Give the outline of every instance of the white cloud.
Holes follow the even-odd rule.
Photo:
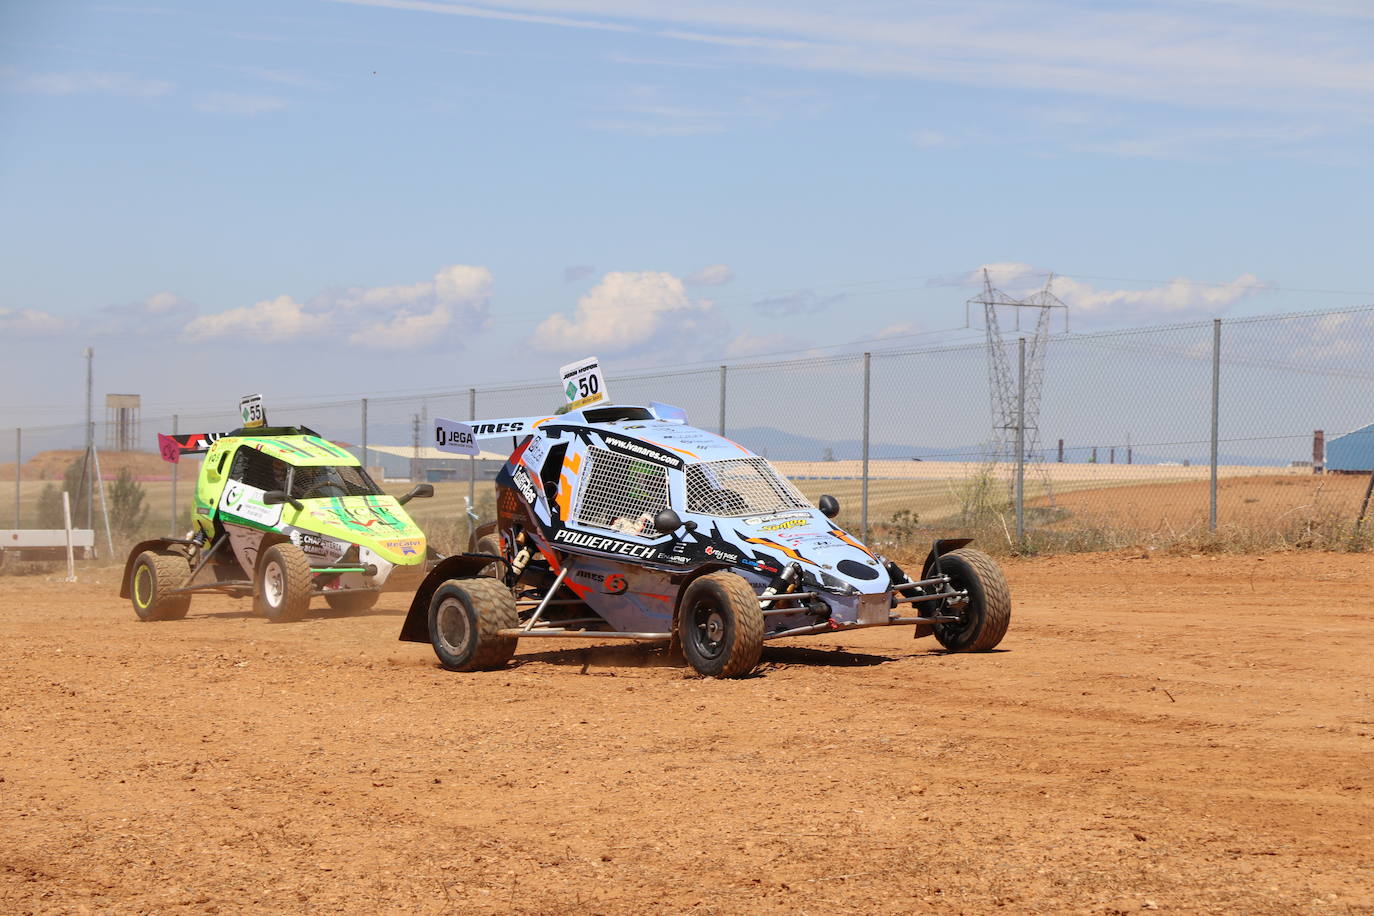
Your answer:
[[[571,317],[560,313],[552,315],[539,324],[533,335],[532,345],[544,351],[595,351],[603,354],[620,353],[658,343],[670,337],[677,344],[706,330],[721,328],[712,304],[709,300],[693,300],[687,294],[682,280],[665,272],[607,272],[595,287],[580,297]]]
[[[203,112],[220,113],[249,116],[285,109],[288,103],[284,100],[276,97],[221,91],[206,94],[198,100],[195,107]]]
[[[722,355],[726,358],[738,358],[794,352],[805,348],[807,344],[800,339],[786,334],[776,333],[754,334],[746,329],[728,342]]]
[[[487,324],[493,276],[487,267],[456,264],[441,268],[431,280],[411,284],[345,288],[325,291],[302,305],[286,294],[255,304],[197,318],[184,327],[183,339],[197,341],[233,337],[249,332],[261,335],[265,342],[284,341],[309,335],[323,339],[343,338],[353,345],[383,349],[417,349],[438,344],[449,327],[459,322],[470,332],[482,330]]]
[[[690,274],[683,279],[685,284],[695,286],[720,286],[730,283],[734,278],[734,271],[726,264],[714,264],[702,268]]]
[[[1101,289],[1082,279],[1063,275],[1054,275],[1051,292],[1069,308],[1071,325],[1081,320],[1122,322],[1133,321],[1182,320],[1221,315],[1239,300],[1269,288],[1257,276],[1246,272],[1230,282],[1218,283],[1200,281],[1179,277],[1157,285],[1134,289]],[[981,286],[985,269],[993,287],[1014,297],[1021,298],[1044,287],[1051,274],[1048,270],[1017,262],[989,263],[961,277],[963,286]]]
[[[956,145],[956,141],[948,135],[931,129],[916,130],[912,135],[912,141],[916,147],[930,149],[950,147]]]
[[[45,336],[62,332],[74,326],[71,320],[39,310],[28,308],[13,309],[0,307],[0,334],[27,337]]]
[[[854,0],[841,6],[814,0],[742,0],[738,3],[652,4],[636,0],[487,0],[479,6],[430,0],[341,0],[350,3],[588,29],[606,29],[714,46],[732,64],[896,77],[955,84],[1200,106],[1299,111],[1373,108],[1374,58],[1370,53],[1368,3],[1304,3],[1299,0],[1229,0],[1208,4],[1147,1],[1134,4],[1089,4],[1031,0],[1019,4],[935,2],[903,4],[880,0]]]
[[[824,310],[830,306],[844,300],[845,294],[834,294],[827,296],[819,296],[812,290],[799,290],[783,296],[772,297],[753,303],[753,308],[761,313],[770,317],[784,317],[803,314],[813,314]]]
[[[4,81],[5,87],[15,91],[54,95],[66,95],[96,93],[148,98],[165,95],[172,91],[174,84],[161,80],[152,80],[119,73],[87,72],[36,74],[18,77],[11,76]]]
[[[100,334],[164,334],[188,322],[198,312],[195,304],[170,291],[161,291],[135,302],[119,305],[110,305],[101,309],[91,327],[94,332]]]
[[[436,340],[453,320],[452,310],[446,305],[439,305],[431,310],[419,312],[404,311],[389,320],[370,323],[349,337],[350,343],[381,349],[399,350],[418,349]]]
[[[202,341],[220,338],[236,338],[251,339],[258,343],[280,342],[310,334],[324,334],[330,325],[325,315],[311,313],[289,296],[282,295],[273,299],[261,301],[251,306],[236,308],[194,319],[184,328],[183,337],[191,341]]]

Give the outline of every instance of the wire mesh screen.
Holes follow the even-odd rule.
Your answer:
[[[807,507],[808,503],[793,486],[778,476],[765,460],[758,458],[741,458],[707,462],[687,466],[686,474],[688,510],[697,513],[730,517],[769,513]]]
[[[871,540],[883,547],[920,544],[932,536],[974,535],[988,548],[1055,550],[1177,542],[1211,534],[1215,474],[1215,531],[1259,546],[1365,544],[1374,525],[1356,526],[1374,463],[1374,306],[1336,311],[1222,320],[1219,328],[1209,320],[1146,328],[1051,335],[1039,351],[1027,343],[1030,381],[1023,424],[1014,421],[1017,390],[989,381],[997,364],[1017,372],[1018,341],[879,350],[871,353],[623,373],[610,372],[609,389],[620,405],[658,401],[687,408],[691,424],[723,434],[762,455],[814,503],[824,493],[839,499],[841,525],[852,528],[867,519]],[[468,502],[483,521],[493,517],[494,473],[517,439],[483,440],[487,460],[445,460],[430,453],[434,417],[487,419],[551,415],[563,399],[552,382],[383,395],[345,400],[292,398],[265,391],[272,425],[306,425],[366,456],[387,490],[399,494],[415,479],[436,483],[436,498],[417,508],[426,527],[458,523],[466,534]],[[45,527],[61,523],[60,493],[70,491],[75,522],[92,525],[103,505],[92,481],[127,474],[146,489],[147,533],[183,532],[200,459],[186,455],[175,468],[158,459],[156,433],[228,432],[241,424],[232,404],[172,413],[152,406],[143,414],[135,452],[106,450],[107,441],[125,442],[97,411],[92,423],[26,427],[3,439],[0,479],[5,481],[4,524]],[[650,504],[630,505],[623,493],[595,525],[610,528],[664,508],[666,490]],[[1214,395],[1216,400],[1216,461],[1212,460]],[[1020,502],[1016,498],[1017,466],[1024,468]],[[1015,460],[1018,427],[1025,461]]]
[[[661,510],[669,506],[667,472],[662,466],[594,447],[587,451],[590,465],[577,500],[576,518],[580,524],[631,534],[646,534],[653,530],[653,517]]]
[[[306,466],[295,468],[292,477],[292,497],[300,499],[324,498],[373,495],[377,493],[375,486],[358,466]]]

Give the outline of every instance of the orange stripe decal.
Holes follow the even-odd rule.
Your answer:
[[[766,538],[755,538],[752,537],[744,539],[749,543],[759,544],[773,548],[796,560],[813,565],[819,565],[814,562],[802,556],[795,550]]]
[[[872,558],[873,554],[864,545],[850,537],[843,531],[839,529],[831,529],[830,534],[847,543],[861,550]]]

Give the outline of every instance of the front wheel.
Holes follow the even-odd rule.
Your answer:
[[[172,590],[185,586],[191,568],[186,557],[179,554],[144,551],[137,559],[132,570],[129,590],[136,615],[141,621],[157,621],[178,620],[186,617],[191,599],[190,593],[169,594]]]
[[[331,609],[343,613],[359,613],[370,609],[375,606],[380,596],[380,592],[375,590],[343,590],[326,594],[325,599]]]
[[[515,600],[509,589],[500,580],[481,577],[449,580],[439,585],[431,597],[428,619],[432,646],[442,666],[459,672],[502,668],[514,654],[517,638],[498,636],[499,630],[518,628],[519,620]]]
[[[301,548],[291,543],[276,543],[267,549],[258,566],[258,604],[270,622],[288,622],[300,620],[307,612],[313,586],[313,576],[308,558]]]
[[[684,655],[693,669],[703,676],[726,678],[750,673],[760,660],[763,640],[764,619],[758,598],[746,580],[737,574],[726,571],[717,571],[699,577],[691,582],[683,595],[678,620],[678,634]]]
[[[950,577],[950,586],[956,590],[969,592],[967,600],[958,604],[946,600],[943,614],[961,618],[958,623],[939,623],[934,625],[934,635],[946,650],[960,652],[988,651],[998,645],[1007,631],[1011,614],[1010,590],[1000,566],[989,555],[974,549],[962,548],[939,557],[940,572]]]

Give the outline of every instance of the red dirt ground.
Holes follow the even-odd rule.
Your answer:
[[[1374,913],[1374,561],[1367,555],[1291,553],[1265,556],[1140,559],[1119,553],[1010,562],[1016,613],[1001,652],[949,656],[895,628],[769,645],[759,676],[737,681],[701,681],[649,649],[528,641],[508,671],[460,675],[439,670],[428,646],[396,643],[405,598],[387,597],[377,611],[272,626],[229,599],[197,599],[186,621],[140,625],[110,580],[80,585],[8,576],[0,609],[0,911],[10,913],[135,912],[908,913],[1057,912]]]

